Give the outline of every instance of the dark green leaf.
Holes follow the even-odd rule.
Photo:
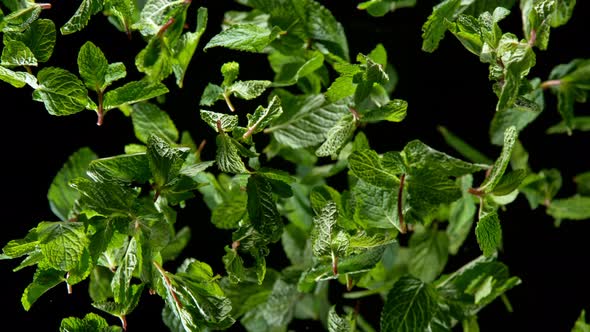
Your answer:
[[[85,84],[90,90],[102,92],[106,86],[106,76],[109,64],[103,52],[96,45],[89,41],[87,41],[80,49],[77,61],[80,75]]]
[[[167,113],[159,109],[156,105],[149,103],[138,103],[133,105],[133,110],[131,114],[135,135],[142,143],[147,143],[150,135],[154,134],[161,138],[166,140],[170,144],[174,144],[178,139],[178,130]]]
[[[152,175],[146,153],[142,152],[143,153],[127,154],[93,160],[93,161],[89,163],[87,170],[87,175],[97,182],[111,182],[123,184],[138,183],[144,183],[148,181]]]
[[[491,257],[502,245],[502,231],[497,212],[491,212],[480,217],[475,230],[477,241],[485,257]]]
[[[83,319],[72,317],[66,318],[61,321],[59,332],[85,332],[89,331],[106,332],[119,332],[123,330],[119,327],[109,326],[106,320],[100,316],[96,314],[92,313],[88,313]]]
[[[92,160],[98,157],[88,148],[82,148],[71,155],[66,163],[62,167],[53,180],[49,189],[47,195],[52,212],[63,221],[66,221],[73,217],[75,203],[79,196],[79,193],[69,185],[69,181],[79,177],[85,176],[88,167]]]
[[[437,310],[436,294],[430,285],[410,276],[406,276],[399,279],[388,293],[381,316],[381,331],[385,332],[420,331],[426,330]]]
[[[173,147],[167,143],[161,138],[155,134],[149,136],[147,144],[148,145],[147,154],[149,165],[153,175],[157,188],[161,188],[167,184],[177,176],[189,152],[190,152],[188,148],[177,148]]]
[[[79,7],[71,18],[60,28],[60,32],[64,35],[73,33],[82,30],[88,23],[91,17],[101,11],[103,7],[103,3],[98,0],[82,0]]]
[[[476,163],[487,164],[491,164],[492,160],[473,147],[450,131],[446,128],[442,126],[438,126],[437,128],[449,146],[453,147],[454,149],[464,157],[472,162]]]
[[[283,229],[283,222],[277,208],[275,200],[272,195],[272,190],[270,182],[266,179],[258,175],[254,174],[248,179],[247,190],[248,195],[247,208],[250,220],[255,230],[267,237],[270,242],[275,242],[280,239]]]

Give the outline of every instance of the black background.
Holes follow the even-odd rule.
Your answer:
[[[437,1],[418,0],[417,8],[403,9],[382,18],[374,18],[354,8],[359,1],[325,0],[323,2],[343,25],[347,34],[352,58],[359,52],[367,54],[378,42],[382,42],[399,74],[399,84],[392,97],[409,101],[408,117],[400,124],[372,124],[364,130],[373,146],[379,152],[401,149],[408,141],[418,138],[436,149],[456,155],[442,140],[436,129],[437,124],[445,126],[490,156],[497,156],[499,148],[489,143],[488,126],[494,112],[496,100],[487,77],[489,68],[466,50],[449,33],[432,55],[421,51],[421,27]],[[499,257],[524,282],[508,293],[515,312],[508,313],[499,300],[479,313],[481,331],[569,331],[582,309],[590,310],[590,225],[589,221],[565,222],[557,229],[541,208],[531,212],[524,197],[519,197],[501,216],[505,245]],[[53,177],[70,154],[86,145],[102,157],[121,154],[125,144],[136,143],[130,119],[115,111],[108,113],[102,127],[96,127],[96,115],[88,110],[65,118],[49,116],[41,103],[31,101],[31,88],[17,89],[0,82],[0,99],[2,103],[1,166],[2,227],[0,245],[23,236],[40,221],[56,221],[48,206],[46,193]],[[164,109],[169,112],[180,130],[189,130],[197,142],[206,138],[205,159],[213,158],[214,148],[211,131],[198,118],[198,99],[208,81],[220,82],[219,66],[226,61],[241,62],[241,79],[273,79],[265,56],[215,49],[203,53],[202,46],[219,31],[224,10],[241,8],[231,0],[196,1],[191,5],[189,20],[193,26],[198,6],[209,8],[209,25],[190,67],[182,90],[176,89],[173,78],[165,82],[172,90]],[[56,331],[63,316],[81,316],[93,310],[86,294],[85,283],[75,286],[73,295],[67,295],[63,284],[51,290],[38,300],[28,313],[23,310],[19,300],[22,292],[33,276],[33,269],[11,272],[18,262],[4,260],[0,265],[2,330],[38,331]],[[559,121],[553,96],[546,94],[547,107],[541,116],[519,135],[529,152],[532,170],[555,167],[563,171],[564,185],[558,196],[565,197],[575,193],[572,176],[590,169],[588,142],[590,134],[577,132],[572,136],[543,134],[547,127]],[[134,66],[133,58],[146,45],[136,32],[131,40],[111,26],[103,16],[97,14],[82,32],[58,37],[54,55],[46,66],[60,66],[77,74],[76,60],[78,49],[89,39],[103,50],[110,62],[122,61],[126,64],[129,80],[141,78]],[[548,51],[537,51],[537,65],[528,76],[546,79],[553,66],[590,55],[590,7],[587,1],[578,1],[573,17],[568,25],[552,30]],[[229,234],[215,231],[208,221],[209,213],[202,202],[195,198],[179,214],[179,223],[191,225],[194,238],[184,254],[209,263],[217,273],[223,273],[221,259],[223,248],[231,239]],[[128,317],[129,331],[166,331],[160,320],[161,299],[146,294],[137,310]],[[74,11],[79,2],[61,0],[52,3],[53,8],[42,13],[42,17],[54,19],[59,28]],[[445,272],[454,270],[480,254],[472,235],[459,253],[450,258]],[[374,297],[361,302],[361,312],[377,327],[381,300]],[[502,29],[522,36],[519,11],[515,6],[510,17],[501,23]],[[319,325],[303,323],[292,326],[294,330],[317,330]],[[588,114],[588,105],[576,104],[577,115]],[[255,104],[237,103],[242,110],[251,112]],[[284,264],[284,257],[279,255],[270,260],[277,264]],[[108,317],[110,324],[119,324],[115,318]]]

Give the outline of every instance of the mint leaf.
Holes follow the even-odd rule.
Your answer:
[[[88,166],[97,156],[88,148],[82,148],[71,155],[66,163],[62,167],[53,180],[48,191],[47,196],[51,210],[55,215],[63,221],[69,220],[75,216],[74,206],[80,194],[69,185],[69,181],[79,177],[85,176]]]
[[[471,232],[472,226],[476,211],[476,205],[472,195],[467,190],[472,187],[473,181],[473,176],[469,175],[465,175],[459,179],[462,193],[462,197],[450,205],[449,218],[449,225],[446,230],[449,240],[449,253],[454,255],[458,253],[459,249]]]
[[[33,278],[33,281],[24,290],[21,300],[23,307],[26,311],[30,310],[31,306],[46,292],[59,284],[65,280],[63,271],[52,269],[43,269],[38,267]]]
[[[147,0],[141,11],[139,20],[131,25],[131,28],[139,30],[142,35],[147,37],[156,35],[164,25],[168,23],[170,19],[176,16],[181,16],[186,15],[186,11],[189,6],[190,5],[181,0]]]
[[[469,163],[453,157],[432,148],[418,140],[414,140],[408,143],[407,143],[402,152],[406,159],[408,168],[423,169],[427,169],[434,170],[442,175],[442,174],[450,176],[460,176],[486,169],[487,165],[475,164]]]
[[[249,100],[256,98],[262,94],[271,84],[271,81],[261,80],[251,80],[247,81],[237,81],[226,87],[225,94],[232,94],[242,99]]]
[[[126,249],[125,254],[117,268],[111,282],[111,287],[115,303],[127,303],[130,296],[130,283],[138,262],[137,253],[137,242],[134,237],[131,237]]]
[[[2,51],[1,64],[5,66],[38,66],[37,60],[31,50],[22,42],[17,40],[13,40],[9,41],[6,38],[4,41],[4,47]]]
[[[402,172],[399,168],[390,167],[390,168],[383,166],[383,161],[375,151],[367,149],[368,150],[354,151],[348,158],[350,172],[360,179],[372,185],[391,190],[396,188],[396,186],[399,182],[397,175]]]
[[[211,222],[217,227],[223,229],[228,229],[237,228],[239,222],[244,216],[247,211],[247,203],[248,199],[247,195],[239,194],[232,194],[230,198],[226,199],[212,210],[211,217]]]
[[[398,9],[409,7],[414,7],[416,4],[416,0],[372,0],[368,1],[362,2],[357,5],[357,9],[365,10],[372,16],[377,17],[385,16],[388,12],[392,12]]]
[[[528,175],[523,181],[519,189],[520,191],[524,193],[532,209],[538,208],[539,203],[548,206],[561,187],[562,183],[562,178],[560,172],[556,169],[545,169],[535,174],[533,173]]]
[[[293,85],[307,77],[312,76],[315,71],[321,69],[324,63],[324,56],[319,52],[313,51],[311,52],[307,52],[302,55],[288,55],[277,52],[272,52],[269,56],[269,61],[271,66],[276,74],[272,86],[277,87],[281,87]]]
[[[272,195],[272,190],[270,182],[266,179],[258,175],[254,174],[249,177],[247,185],[248,200],[247,203],[249,217],[254,229],[267,238],[271,242],[275,242],[280,239],[283,229],[283,222],[277,209],[275,200]]]
[[[516,129],[513,125],[512,127],[507,128],[504,134],[504,143],[501,154],[495,162],[490,173],[486,178],[482,184],[477,190],[488,193],[493,191],[500,181],[510,161],[513,148],[517,138],[517,133]]]
[[[76,267],[80,262],[88,244],[88,240],[85,233],[83,223],[79,222],[42,222],[38,225],[36,230],[38,234],[40,248],[48,264],[52,268],[63,271],[68,271]]]
[[[60,325],[60,332],[80,332],[89,331],[112,332],[117,332],[121,331],[121,328],[108,325],[107,321],[99,315],[92,313],[88,313],[83,319],[72,317],[67,318],[63,319]]]
[[[64,35],[71,34],[78,31],[82,30],[88,23],[91,17],[99,12],[103,9],[103,3],[98,0],[82,0],[80,5],[72,17],[60,28],[60,32]]]
[[[269,103],[268,107],[265,108],[261,106],[256,109],[253,115],[248,114],[248,126],[247,124],[248,129],[246,133],[241,138],[246,138],[251,135],[260,132],[269,125],[273,121],[283,113],[281,106],[280,99],[275,95]]]
[[[490,212],[480,217],[475,230],[477,241],[485,257],[491,257],[502,245],[502,232],[497,212]]]
[[[9,69],[0,66],[0,80],[4,81],[8,83],[17,88],[21,88],[28,84],[35,89],[37,86],[37,81],[36,77],[32,75],[27,72],[15,72]]]
[[[50,19],[36,19],[23,33],[6,33],[4,39],[5,46],[9,41],[17,41],[21,42],[33,53],[35,61],[40,62],[47,62],[52,55],[56,40],[56,31],[55,24]]]
[[[369,184],[363,180],[359,180],[351,190],[354,203],[354,221],[366,228],[379,228],[390,229],[394,227],[402,232],[402,226],[400,223],[397,208],[398,201],[397,196],[397,190],[390,188],[386,189]]]
[[[248,173],[248,171],[240,156],[239,151],[237,146],[239,143],[229,136],[225,133],[221,133],[217,135],[216,142],[217,147],[216,156],[216,162],[219,168],[222,172],[229,173],[234,173],[238,174],[243,173]]]
[[[322,208],[318,216],[313,219],[314,224],[311,235],[313,254],[317,257],[327,256],[332,258],[333,262],[337,257],[345,255],[348,249],[349,241],[349,235],[336,225],[338,217],[338,211],[335,203],[330,201]]]
[[[153,175],[156,188],[156,190],[160,190],[178,175],[189,152],[188,148],[177,148],[173,147],[167,143],[161,138],[155,134],[149,136],[147,144],[148,145],[147,154],[149,165]]]
[[[165,140],[170,144],[174,144],[178,140],[179,136],[178,130],[168,114],[160,109],[154,104],[145,102],[141,103],[133,104],[133,110],[131,114],[135,135],[142,143],[147,143],[151,134],[153,134]]]
[[[80,49],[77,61],[81,78],[88,89],[95,91],[103,91],[106,87],[106,77],[109,66],[108,62],[104,54],[96,45],[89,41],[87,41]]]
[[[224,47],[235,50],[258,53],[262,53],[267,46],[275,39],[278,37],[281,30],[275,26],[271,29],[252,24],[237,24],[229,27],[213,37],[205,46],[204,50],[214,47]]]
[[[107,110],[124,105],[131,104],[157,97],[169,92],[168,88],[163,84],[158,82],[154,83],[143,80],[141,81],[133,81],[128,83],[123,86],[107,92],[104,98],[104,109]]]
[[[232,115],[214,112],[204,110],[200,110],[200,115],[202,120],[206,122],[210,127],[219,132],[219,128],[221,128],[225,131],[230,132],[234,130],[238,125],[238,115]]]
[[[410,276],[404,276],[398,280],[388,294],[381,315],[381,331],[385,332],[400,331],[423,331],[428,327],[437,310],[436,294],[430,285]]]
[[[158,289],[158,294],[165,299],[167,305],[182,325],[188,331],[197,331],[207,328],[222,329],[227,328],[233,324],[234,320],[231,318],[230,313],[232,307],[230,301],[224,294],[218,283],[215,279],[212,271],[209,265],[195,260],[184,263],[185,267],[175,274],[169,273],[156,264],[157,269],[161,278],[163,289]]]
[[[407,108],[408,106],[407,102],[399,99],[395,99],[390,101],[376,109],[370,111],[361,115],[361,121],[366,122],[377,122],[381,121],[400,122],[406,117]]]
[[[152,176],[147,156],[145,152],[140,153],[129,154],[97,159],[90,162],[86,174],[96,182],[112,182],[121,184],[144,183],[148,181]]]
[[[356,129],[356,122],[352,115],[344,115],[326,134],[326,140],[315,151],[316,156],[321,157],[325,157],[330,156],[333,160],[337,159],[338,155],[344,146],[350,139]]]
[[[132,189],[111,183],[94,182],[84,178],[77,178],[71,181],[71,186],[80,192],[80,197],[78,201],[83,209],[90,209],[101,215],[108,216],[112,214],[121,214],[126,215],[130,211],[138,193]]]
[[[38,85],[33,93],[33,99],[44,103],[49,114],[60,116],[74,114],[84,110],[88,102],[88,93],[82,82],[74,75],[64,69],[53,67],[47,67],[40,70],[37,75]]]
[[[590,219],[590,197],[585,197],[576,195],[568,198],[562,199],[556,199],[552,201],[549,205],[547,209],[547,213],[556,219],[559,220],[563,219],[580,220]]]
[[[172,69],[176,77],[176,82],[179,87],[182,88],[186,72],[202,36],[205,32],[208,20],[208,13],[207,8],[199,7],[197,17],[197,22],[195,32],[188,32],[183,34],[174,45],[173,50]]]
[[[438,126],[437,128],[445,140],[448,145],[452,147],[464,157],[469,160],[475,163],[487,164],[491,164],[493,162],[489,158],[460,138],[446,128],[442,126]]]
[[[409,273],[425,282],[431,282],[435,280],[443,270],[447,262],[448,256],[449,239],[446,233],[435,229],[423,229],[412,234],[409,243],[410,256],[409,263]]]
[[[351,314],[344,317],[342,317],[337,314],[335,304],[330,309],[328,313],[328,332],[349,332],[354,331],[354,325],[355,327],[354,321]]]
[[[585,131],[590,131],[590,116],[579,116],[570,118],[570,123],[569,128],[564,120],[557,124],[552,126],[547,129],[546,134],[562,134],[567,133],[574,130]]]

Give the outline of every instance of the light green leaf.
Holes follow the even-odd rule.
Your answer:
[[[386,189],[369,184],[363,180],[359,180],[352,189],[352,193],[355,204],[354,215],[354,221],[367,228],[378,228],[391,229],[394,227],[400,231],[402,230],[397,211],[397,189],[392,188]]]
[[[107,92],[104,98],[104,109],[107,110],[124,105],[131,104],[157,97],[170,92],[164,84],[159,82],[154,83],[144,80],[140,81],[133,81],[128,83],[123,86]]]
[[[447,262],[449,253],[448,249],[449,245],[449,238],[445,232],[434,229],[423,229],[422,231],[413,233],[409,242],[410,258],[408,264],[409,265],[408,272],[425,282],[431,282],[435,280],[443,270]]]
[[[528,175],[526,170],[518,169],[508,173],[506,173],[503,175],[493,191],[491,192],[495,195],[499,196],[503,196],[507,195],[511,193],[519,187],[522,182]]]
[[[243,260],[239,255],[237,251],[226,246],[225,249],[226,253],[222,259],[226,270],[228,274],[228,278],[230,282],[235,284],[245,280],[247,278]]]
[[[38,19],[42,10],[41,6],[36,3],[30,3],[30,2],[23,5],[15,6],[14,11],[7,15],[3,17],[2,32],[22,32],[28,28],[34,21]]]
[[[344,146],[350,139],[356,129],[356,122],[351,114],[346,114],[326,133],[326,139],[323,144],[318,147],[315,152],[316,156],[323,157],[331,156],[333,160],[337,159],[338,155]]]
[[[469,163],[453,157],[432,148],[417,140],[413,140],[404,147],[402,154],[407,159],[407,167],[411,169],[425,169],[432,170],[441,175],[454,176],[460,176],[487,169],[488,165],[475,164]]]
[[[319,215],[313,219],[314,224],[311,235],[313,254],[317,257],[327,256],[333,258],[345,255],[348,249],[349,241],[349,237],[336,223],[338,219],[338,212],[336,204],[334,202],[330,201],[322,208]]]
[[[176,77],[176,82],[179,87],[182,88],[184,79],[187,69],[194,54],[201,38],[206,29],[208,18],[208,13],[207,8],[199,7],[197,17],[197,22],[195,32],[188,32],[182,35],[174,45],[173,50],[173,56],[172,69]]]
[[[590,330],[590,324],[586,322],[585,310],[582,310],[580,314],[580,315],[576,321],[574,326],[571,332],[589,332]]]
[[[281,29],[277,27],[273,27],[272,29],[253,24],[237,24],[229,27],[213,37],[205,46],[204,50],[214,47],[223,47],[235,50],[258,53],[262,53],[269,44],[279,36]]]
[[[254,134],[260,132],[265,128],[273,121],[283,113],[281,106],[280,100],[278,96],[274,96],[266,108],[260,106],[256,110],[253,115],[247,114],[248,122],[248,132],[243,136]]]
[[[426,330],[435,314],[437,310],[436,294],[430,285],[410,276],[404,276],[397,281],[389,292],[386,299],[381,316],[381,331],[386,332],[409,332],[422,331]]]
[[[465,175],[459,179],[462,193],[462,197],[450,205],[449,218],[449,225],[446,230],[449,240],[449,253],[454,255],[457,254],[459,249],[471,232],[472,226],[476,211],[476,206],[472,196],[467,190],[472,187],[473,181],[473,175]]]
[[[548,206],[553,198],[558,192],[562,185],[562,178],[558,169],[545,169],[535,174],[533,173],[528,175],[523,181],[519,189],[523,193],[524,193],[532,209],[538,208],[539,203]]]
[[[400,122],[406,117],[407,107],[408,106],[407,102],[399,99],[394,99],[385,104],[378,108],[370,111],[361,115],[361,121],[366,122],[391,121],[389,122]]]
[[[590,196],[590,172],[585,172],[576,175],[573,180],[576,184],[576,189],[577,193],[582,195],[585,196]]]
[[[577,220],[581,220],[590,219],[590,197],[585,197],[577,195],[568,198],[560,199],[556,199],[551,202],[547,209],[547,213],[553,217],[558,220],[564,219]]]
[[[150,135],[153,134],[165,140],[170,144],[174,144],[178,140],[179,134],[175,125],[168,114],[160,109],[155,105],[150,103],[142,102],[133,105],[133,110],[131,114],[135,135],[142,143],[147,143]]]
[[[80,49],[77,60],[80,75],[85,84],[88,89],[99,92],[102,92],[106,87],[106,75],[109,65],[107,60],[103,52],[96,45],[89,41],[87,41]]]
[[[74,209],[75,203],[79,196],[79,194],[76,190],[69,186],[69,181],[79,177],[85,176],[88,167],[91,161],[98,157],[88,148],[82,148],[71,155],[66,163],[62,167],[53,180],[48,191],[47,196],[52,212],[63,221],[69,220],[74,214]]]
[[[71,34],[78,31],[82,30],[88,23],[91,17],[101,11],[103,7],[103,3],[99,0],[82,0],[79,7],[71,18],[60,28],[60,32],[64,35]]]
[[[70,181],[72,187],[80,192],[80,197],[78,201],[83,209],[87,208],[105,216],[113,214],[120,214],[127,215],[131,208],[138,193],[130,188],[111,183],[94,182],[85,178],[77,178]]]
[[[59,332],[84,332],[89,331],[112,332],[118,332],[122,331],[120,327],[109,326],[107,321],[99,315],[93,313],[89,313],[82,319],[74,317],[65,318],[61,321]]]
[[[45,269],[37,268],[32,281],[24,290],[21,300],[23,307],[26,311],[30,310],[31,306],[46,292],[59,284],[65,280],[63,271],[52,269]]]
[[[491,257],[502,245],[502,231],[497,212],[490,212],[480,217],[475,230],[477,241],[485,257]]]
[[[39,84],[33,93],[33,99],[44,103],[49,114],[60,116],[74,114],[84,110],[88,102],[88,94],[87,90],[83,84],[77,77],[66,70],[55,67],[47,67],[40,70],[37,75],[37,79]]]
[[[298,55],[286,55],[276,51],[269,54],[269,61],[271,66],[276,74],[272,86],[275,87],[281,87],[293,85],[305,77],[312,74],[323,66],[324,60],[324,56],[319,52],[309,52],[302,56]]]
[[[397,175],[401,173],[399,169],[387,167],[384,167],[381,159],[375,151],[368,149],[367,150],[355,151],[348,157],[349,168],[353,175],[370,184],[382,188],[391,190],[396,189],[399,182]]]
[[[272,82],[264,80],[252,80],[248,81],[237,81],[232,84],[226,88],[225,93],[229,95],[230,93],[242,99],[249,100],[256,98],[262,94],[266,89],[266,88],[270,86]]]
[[[142,35],[147,37],[156,35],[165,24],[167,24],[170,19],[178,15],[180,16],[185,15],[186,11],[189,6],[190,5],[183,0],[147,0],[141,11],[139,20],[132,25],[131,26],[132,29],[138,29]]]
[[[277,208],[275,200],[272,195],[272,190],[270,182],[264,177],[254,174],[249,177],[247,185],[247,191],[248,195],[247,208],[250,220],[255,230],[259,232],[263,236],[267,237],[269,242],[275,242],[280,239],[283,229],[283,222]]]
[[[212,106],[215,102],[219,100],[223,100],[224,98],[223,96],[224,92],[223,88],[217,85],[209,83],[204,90],[200,100],[199,105],[206,106]]]
[[[586,131],[590,131],[590,116],[580,116],[576,117],[572,117],[569,122],[570,122],[569,128],[564,120],[559,123],[548,128],[546,132],[548,134],[561,134],[568,133],[573,130]]]
[[[32,75],[27,72],[15,72],[9,69],[0,66],[0,80],[4,81],[8,83],[17,88],[21,88],[28,84],[33,88],[37,88],[37,81],[36,77]]]
[[[200,110],[200,115],[202,120],[204,121],[212,128],[217,132],[219,132],[218,129],[219,129],[218,124],[219,123],[224,132],[230,132],[236,128],[238,124],[238,116],[203,110]]]
[[[504,137],[504,143],[501,154],[495,162],[490,173],[486,178],[478,190],[488,193],[493,191],[500,181],[510,161],[513,148],[517,138],[517,134],[516,127],[512,126],[505,130]]]
[[[372,16],[376,17],[380,17],[385,15],[389,12],[393,12],[398,9],[409,7],[414,7],[416,4],[416,0],[372,0],[368,1],[362,2],[357,5],[357,9],[365,10]]]
[[[38,66],[37,60],[34,55],[32,51],[22,42],[17,40],[7,40],[5,37],[4,42],[4,47],[2,51],[1,60],[1,65],[10,67],[15,66]]]
[[[237,228],[239,222],[244,216],[247,211],[247,195],[238,194],[230,196],[232,197],[225,200],[214,208],[211,213],[211,221],[217,228],[224,229],[230,229]]]
[[[28,29],[21,33],[7,33],[4,35],[5,41],[10,40],[15,40],[23,42],[30,51],[32,51],[37,62],[46,62],[51,58],[56,40],[56,31],[55,24],[50,19],[38,19],[31,23]]]
[[[497,50],[498,56],[502,63],[503,77],[502,83],[498,93],[498,102],[496,106],[496,111],[503,111],[513,106],[516,102],[520,94],[519,89],[522,80],[529,72],[536,62],[536,57],[534,52],[531,47],[527,43],[519,41],[515,35],[507,33],[502,35]]]
[[[80,222],[71,222],[66,221],[62,222],[41,222],[36,228],[39,238],[40,248],[48,264],[52,268],[63,271],[68,271],[75,268],[80,263],[83,254],[88,244],[88,240],[84,231],[84,225]]]

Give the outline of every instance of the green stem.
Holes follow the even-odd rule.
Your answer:
[[[235,112],[235,108],[232,103],[230,99],[229,94],[228,94],[224,92],[223,95],[225,101],[227,105],[231,112]]]

